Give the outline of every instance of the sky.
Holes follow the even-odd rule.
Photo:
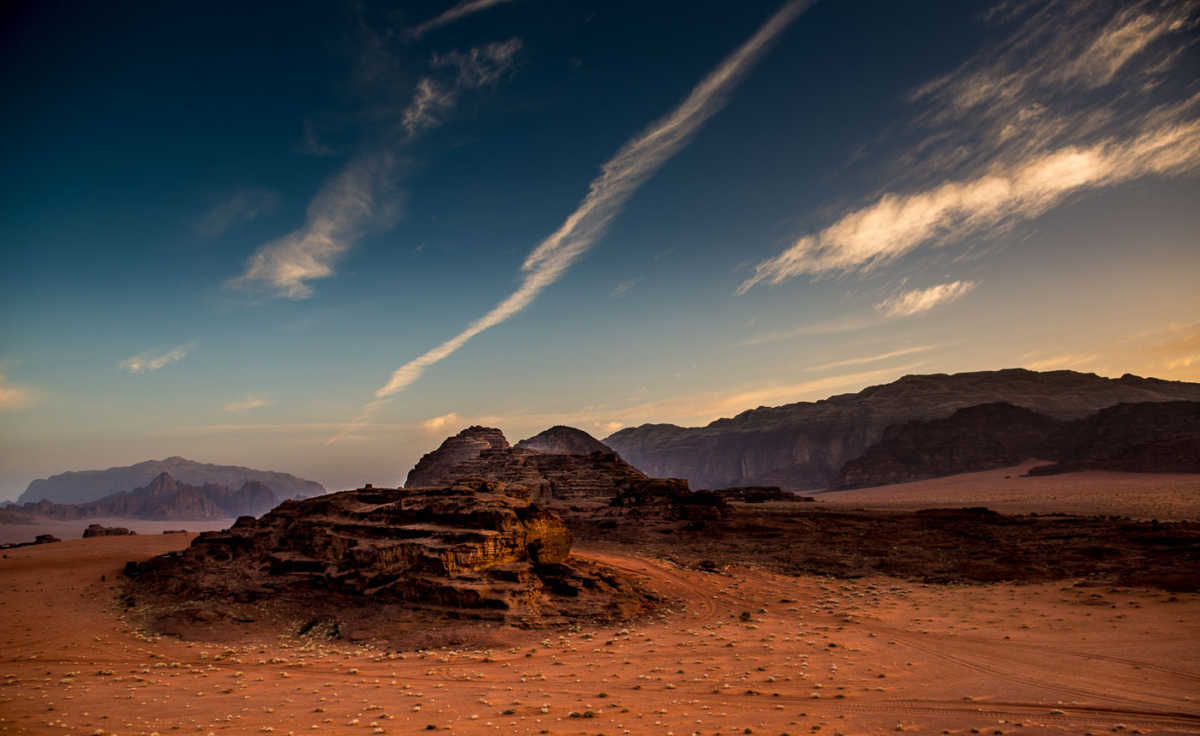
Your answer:
[[[1041,0],[974,2],[658,2],[506,0],[265,4],[213,3],[30,3],[0,10],[0,66],[6,91],[0,145],[6,171],[0,191],[0,500],[16,497],[34,477],[171,456],[291,472],[334,488],[399,484],[419,456],[470,423],[499,426],[512,442],[559,423],[599,436],[651,421],[695,426],[751,408],[849,393],[908,374],[1027,367],[1200,381],[1200,2]]]

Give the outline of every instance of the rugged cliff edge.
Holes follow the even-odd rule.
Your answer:
[[[792,490],[828,488],[836,484],[841,468],[881,439],[887,427],[914,420],[947,418],[958,409],[1002,401],[1059,420],[1076,419],[1121,402],[1200,401],[1200,384],[1168,381],[1127,375],[1115,380],[1071,371],[1036,372],[1020,369],[953,374],[909,375],[891,383],[818,401],[755,409],[693,429],[661,424],[622,429],[602,441],[647,475],[687,478],[693,487],[712,488],[754,485],[773,485]]]

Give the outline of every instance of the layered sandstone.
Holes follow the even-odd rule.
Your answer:
[[[572,538],[560,517],[524,497],[528,492],[497,483],[474,482],[434,488],[398,489],[366,488],[284,503],[261,518],[242,517],[227,531],[200,534],[186,551],[127,566],[135,591],[180,599],[318,601],[329,593],[359,602],[397,603],[460,614],[497,617],[562,614],[584,599],[616,595],[637,598],[619,579],[588,567],[568,564]]]

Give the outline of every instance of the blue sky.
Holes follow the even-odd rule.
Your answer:
[[[860,389],[907,374],[1025,366],[1200,379],[1200,214],[1200,57],[1197,2],[642,3],[476,0],[401,4],[302,3],[287,7],[43,4],[7,12],[1,46],[7,102],[0,139],[8,171],[0,197],[0,498],[16,496],[34,476],[173,455],[286,470],[337,487],[398,482],[420,454],[472,421],[498,425],[514,440],[561,422],[599,435],[652,420],[696,425],[743,410]]]

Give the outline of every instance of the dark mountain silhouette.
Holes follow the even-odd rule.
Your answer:
[[[45,500],[65,504],[85,503],[117,493],[144,486],[164,472],[181,483],[196,485],[213,484],[230,488],[239,488],[248,481],[256,481],[269,487],[278,498],[305,498],[325,493],[324,486],[314,481],[301,479],[287,473],[259,470],[236,466],[223,466],[197,462],[176,456],[160,460],[150,460],[130,466],[115,467],[104,470],[72,471],[32,481],[18,500],[21,504]]]
[[[961,408],[1002,401],[1059,420],[1075,420],[1115,404],[1179,400],[1200,401],[1200,384],[1139,377],[1127,374],[1116,380],[1072,371],[1037,372],[1021,369],[952,374],[910,375],[891,383],[818,401],[752,409],[729,419],[719,419],[704,427],[686,428],[668,424],[650,424],[618,431],[602,441],[647,475],[688,478],[692,486],[714,488],[755,485],[773,485],[792,490],[829,488],[837,482],[842,467],[882,439],[888,427],[910,421],[946,418]]]
[[[181,483],[167,473],[161,473],[144,487],[109,495],[101,499],[81,504],[57,504],[47,500],[24,504],[20,509],[25,514],[67,520],[91,518],[121,518],[151,520],[198,520],[261,515],[278,504],[280,500],[269,487],[258,481],[246,481],[236,489],[211,483],[197,486]]]

